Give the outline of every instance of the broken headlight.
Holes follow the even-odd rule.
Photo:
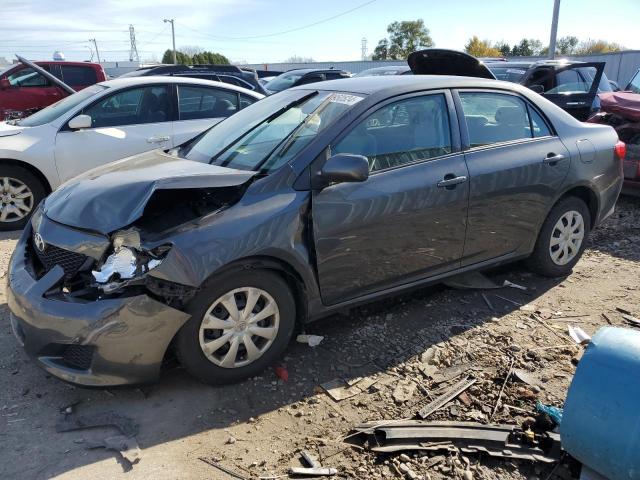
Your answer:
[[[142,249],[138,230],[131,230],[115,232],[112,239],[113,251],[100,266],[97,270],[91,271],[98,287],[105,292],[111,292],[145,275],[160,264],[168,252],[168,248],[162,247],[149,251]]]

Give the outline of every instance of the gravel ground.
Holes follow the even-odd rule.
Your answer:
[[[353,310],[349,315],[335,316],[309,326],[306,333],[325,336],[318,348],[294,342],[280,365],[289,372],[286,383],[271,371],[237,385],[213,388],[196,382],[174,363],[168,363],[158,384],[146,387],[95,390],[73,387],[47,375],[26,358],[11,335],[4,292],[0,293],[0,424],[1,478],[41,479],[46,478],[84,479],[89,478],[165,479],[190,478],[233,478],[202,460],[215,461],[247,478],[284,474],[290,466],[300,466],[300,450],[306,449],[317,455],[325,466],[336,467],[341,478],[402,478],[527,479],[546,478],[552,467],[536,462],[492,459],[473,454],[376,455],[341,442],[353,426],[364,421],[409,417],[461,377],[451,378],[458,372],[472,373],[478,381],[465,393],[428,418],[488,422],[509,365],[531,373],[537,385],[508,382],[492,421],[516,425],[537,401],[561,406],[582,348],[574,345],[567,333],[567,325],[581,326],[590,335],[607,323],[603,313],[616,325],[625,325],[617,306],[640,315],[640,288],[638,280],[640,253],[640,199],[621,198],[616,214],[592,234],[587,251],[569,278],[552,280],[532,275],[519,263],[487,273],[499,284],[505,279],[528,288],[527,292],[512,288],[484,291],[494,309],[489,308],[479,291],[432,287]],[[137,426],[141,460],[132,466],[113,451],[87,448],[119,432],[109,427],[60,433],[54,428],[61,420],[110,413],[126,416]],[[334,379],[355,383],[358,394],[336,403],[318,385]],[[3,276],[18,233],[0,235],[0,271]],[[558,478],[571,478],[567,470],[561,467]]]

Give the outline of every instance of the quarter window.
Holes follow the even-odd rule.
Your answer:
[[[332,148],[332,153],[345,153],[362,155],[368,158],[371,172],[399,166],[451,153],[452,146],[448,111],[445,97],[440,93],[398,101],[387,105],[370,115],[356,126],[351,132]]]
[[[512,95],[493,93],[468,92],[460,94],[461,101],[469,135],[470,147],[477,147],[497,143],[531,138],[550,135],[550,131],[541,117],[520,98]],[[531,122],[528,112],[532,113]]]
[[[212,88],[202,87],[190,87],[178,85],[179,111],[179,116],[180,120],[184,120],[227,117],[235,113],[238,109],[238,98],[236,92],[228,92]]]
[[[96,72],[93,68],[87,67],[62,65],[62,74],[63,80],[67,85],[79,86],[92,85],[97,82],[97,77]]]
[[[170,120],[170,107],[168,91],[168,87],[159,85],[126,90],[114,94],[85,109],[83,113],[92,116],[92,128],[133,125],[164,122]]]

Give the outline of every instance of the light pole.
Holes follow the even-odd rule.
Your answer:
[[[554,0],[554,5],[552,21],[550,39],[549,46],[548,59],[554,59],[556,46],[556,42],[558,22],[560,4],[560,0]]]
[[[172,36],[173,54],[173,64],[177,64],[177,60],[175,42],[175,40],[174,19],[164,19],[165,24],[166,23],[171,23]]]

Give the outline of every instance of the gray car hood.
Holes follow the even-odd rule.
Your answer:
[[[142,216],[145,206],[155,191],[162,189],[180,189],[230,187],[244,184],[254,176],[256,172],[236,170],[178,158],[156,150],[105,165],[89,171],[65,183],[47,198],[44,205],[44,213],[48,218],[65,225],[107,234],[131,224]]]

